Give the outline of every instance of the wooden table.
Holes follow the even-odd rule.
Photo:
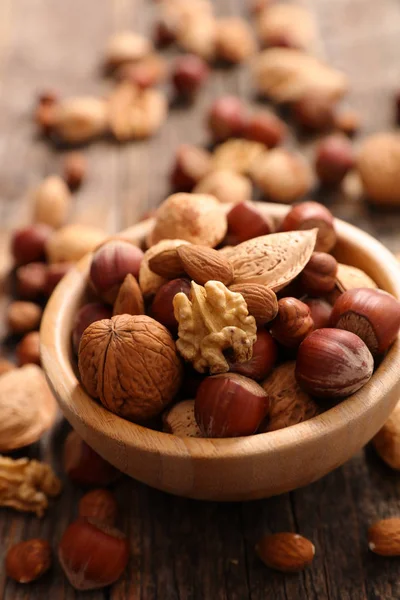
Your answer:
[[[376,519],[400,514],[400,476],[384,466],[369,447],[339,469],[314,485],[280,497],[244,504],[203,503],[171,497],[126,479],[115,488],[121,508],[121,526],[129,535],[132,556],[125,577],[109,590],[77,594],[67,583],[56,560],[53,570],[37,583],[25,587],[6,580],[3,567],[0,571],[0,597],[6,600],[39,599],[60,600],[73,598],[127,600],[324,600],[400,599],[400,560],[376,557],[367,550],[366,529]],[[36,138],[30,115],[37,91],[50,86],[67,95],[103,92],[108,84],[100,77],[99,62],[108,35],[121,27],[149,31],[155,6],[148,0],[1,0],[0,9],[0,214],[2,249],[8,244],[7,229],[29,220],[28,190],[44,176],[59,170],[61,156]],[[113,232],[132,223],[145,211],[167,196],[166,178],[176,144],[181,141],[201,143],[207,140],[203,125],[204,112],[212,97],[227,91],[252,98],[246,69],[214,70],[210,84],[192,109],[175,108],[159,136],[148,142],[120,146],[109,142],[97,142],[85,150],[91,167],[88,181],[76,197],[72,220],[100,225]],[[393,91],[400,86],[400,3],[396,0],[309,0],[303,3],[315,10],[322,34],[324,51],[330,62],[347,72],[353,83],[347,103],[361,112],[365,133],[393,126]],[[50,539],[55,547],[68,522],[73,519],[81,492],[66,481],[64,492],[42,521],[2,509],[0,516],[0,561],[11,544],[36,535]],[[267,570],[255,557],[254,544],[262,533],[294,529],[314,541],[317,553],[312,567],[298,575],[284,575]],[[336,214],[360,225],[396,250],[400,250],[400,214],[374,212],[361,200],[342,196],[325,198]],[[60,471],[60,450],[67,428],[62,420],[29,454],[50,461]],[[216,0],[219,14],[244,13],[245,0]]]

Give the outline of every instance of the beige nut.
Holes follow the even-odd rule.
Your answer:
[[[351,289],[366,288],[377,289],[377,284],[363,271],[359,268],[341,263],[338,263],[338,267],[336,277],[336,283],[335,288],[331,293],[326,296],[326,299],[333,305],[339,296],[344,292]]]
[[[39,328],[42,315],[42,308],[38,305],[32,302],[24,301],[13,301],[8,307],[6,316],[9,329],[12,333],[20,334],[28,332]]]
[[[217,170],[205,176],[194,188],[193,193],[210,194],[216,197],[221,203],[230,203],[235,204],[251,200],[252,188],[250,180],[242,175],[229,170]]]
[[[154,244],[164,239],[182,239],[192,243],[212,247],[216,247],[223,239],[227,230],[227,220],[225,211],[214,196],[203,194],[191,194],[179,193],[170,196],[165,200],[156,213],[155,225],[150,235],[151,244]]]
[[[361,145],[356,158],[356,167],[361,178],[365,193],[370,200],[375,204],[383,206],[400,206],[400,134],[391,132],[374,134],[366,138]]]
[[[123,31],[115,34],[108,41],[105,52],[105,63],[108,68],[114,69],[128,62],[133,62],[141,59],[152,52],[153,48],[152,42],[145,37],[137,33],[129,31]]]
[[[194,408],[195,400],[186,400],[176,404],[166,411],[163,416],[163,431],[170,433],[179,437],[203,437],[195,419]]]
[[[66,184],[62,178],[56,175],[52,175],[44,179],[36,189],[33,197],[34,209],[34,223],[43,223],[55,228],[58,228],[64,225],[67,219],[71,203],[71,194]]]
[[[315,19],[312,13],[304,7],[291,3],[277,3],[270,6],[265,10],[261,11],[256,21],[256,29],[262,45],[266,47],[271,46],[275,46],[277,41],[282,40],[286,40],[293,47],[309,50],[314,49],[317,37],[317,27]]]
[[[192,281],[190,299],[183,293],[176,294],[173,301],[175,317],[179,325],[177,347],[179,352],[187,361],[191,362],[196,370],[202,373],[208,371],[212,374],[227,372],[230,366],[223,353],[226,349],[231,349],[234,357],[234,362],[245,362],[251,358],[257,330],[255,319],[248,314],[246,303],[240,294],[229,291],[220,281],[208,281],[203,287]]]
[[[73,224],[64,227],[52,234],[46,245],[46,253],[49,263],[76,262],[88,253],[94,250],[106,238],[106,234],[101,230],[94,227],[77,224]]]
[[[372,441],[376,451],[385,463],[395,470],[400,470],[400,404],[399,402],[387,421],[375,436]]]
[[[149,266],[149,261],[154,257],[168,250],[172,250],[181,245],[188,244],[188,241],[177,239],[167,239],[159,242],[149,248],[145,253],[142,260],[139,272],[139,285],[143,295],[146,298],[150,298],[155,295],[158,290],[168,279],[154,273]]]
[[[246,21],[239,17],[227,17],[216,20],[216,53],[217,57],[223,60],[234,64],[243,62],[255,53],[257,48],[252,29]]]
[[[206,13],[193,14],[193,18],[188,19],[182,28],[179,29],[176,36],[178,45],[187,52],[195,54],[208,61],[212,60],[215,56],[216,48],[216,36],[217,30],[215,18],[211,15]]]
[[[212,162],[212,168],[216,170],[227,170],[236,172],[242,174],[248,174],[251,170],[256,161],[266,150],[266,146],[258,142],[244,139],[230,139],[218,146],[213,155]]]
[[[54,131],[63,141],[73,144],[86,142],[105,133],[107,126],[107,107],[106,103],[103,99],[87,96],[89,97],[76,97],[64,100],[56,105],[54,119]]]

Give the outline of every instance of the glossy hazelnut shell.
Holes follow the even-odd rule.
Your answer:
[[[228,226],[228,234],[232,235],[238,243],[257,237],[270,234],[273,230],[273,226],[271,221],[267,217],[262,214],[249,203],[245,202],[242,202],[235,205],[229,212],[227,216]]]
[[[303,292],[306,294],[317,296],[329,293],[335,288],[338,265],[336,260],[332,255],[322,252],[314,252],[310,260],[305,267],[299,277],[300,282]]]
[[[234,363],[230,365],[230,372],[234,372],[254,380],[259,381],[265,378],[273,368],[277,360],[278,352],[276,343],[270,333],[263,329],[259,329],[257,333],[257,339],[253,346],[253,356],[249,361],[242,363]]]
[[[278,315],[272,323],[270,330],[273,336],[279,343],[288,348],[297,348],[302,341],[313,331],[314,325],[309,307],[304,303],[296,298],[288,297],[284,297],[278,301]]]
[[[307,201],[296,205],[288,212],[281,225],[281,231],[306,230],[318,227],[319,231],[317,237],[315,251],[326,252],[330,252],[336,243],[336,234],[334,224],[334,219],[332,214],[326,207],[319,203],[311,201]]]

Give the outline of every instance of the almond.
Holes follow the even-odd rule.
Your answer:
[[[398,403],[396,407],[385,424],[375,436],[372,441],[376,451],[385,463],[393,469],[400,470],[400,403]]]
[[[286,532],[271,534],[263,536],[256,545],[256,551],[260,559],[269,567],[280,571],[289,572],[295,572],[303,569],[312,562],[315,554],[315,547],[308,539],[298,534]]]
[[[186,400],[176,404],[164,413],[163,418],[163,430],[168,433],[170,433],[179,437],[203,437],[195,419],[194,407],[195,401],[193,400]]]
[[[232,282],[233,278],[233,268],[228,259],[216,250],[204,246],[196,245],[189,245],[177,248],[177,252],[185,271],[190,278],[200,285],[204,285],[207,281],[214,280],[222,282],[226,286]]]
[[[139,315],[144,314],[144,303],[143,296],[136,278],[132,274],[128,274],[125,278],[124,281],[120,287],[113,309],[113,315],[127,314],[134,315]]]
[[[242,295],[246,302],[249,313],[256,319],[257,326],[261,326],[273,320],[276,316],[278,312],[278,302],[275,292],[263,285],[248,283],[230,285],[230,290]]]
[[[166,279],[174,279],[179,277],[184,274],[184,269],[176,248],[170,248],[172,249],[167,249],[157,254],[149,260],[149,268],[158,275]]]
[[[369,528],[368,533],[368,541],[369,549],[376,554],[384,556],[400,556],[400,518],[390,518],[378,521]]]

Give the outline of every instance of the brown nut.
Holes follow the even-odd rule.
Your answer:
[[[262,143],[269,148],[272,148],[282,143],[287,134],[287,128],[284,122],[271,111],[264,110],[253,114],[248,120],[245,126],[243,135],[247,139]]]
[[[39,539],[31,539],[19,543],[13,546],[8,550],[5,561],[5,568],[7,576],[20,583],[29,583],[36,580],[49,570],[52,562],[50,545],[47,540]]]
[[[308,201],[299,204],[295,206],[288,212],[281,225],[281,231],[307,230],[318,227],[317,243],[316,241],[315,251],[324,252],[330,252],[336,243],[336,233],[334,225],[334,221],[332,213],[323,205],[317,202]]]
[[[45,246],[52,233],[52,228],[44,224],[37,224],[18,229],[13,234],[11,242],[11,249],[15,262],[20,265],[42,260],[45,256]]]
[[[118,507],[114,495],[109,490],[100,488],[89,491],[80,499],[78,507],[78,513],[79,517],[89,518],[111,527],[115,525]]]
[[[79,367],[82,383],[91,396],[99,399],[106,408],[127,419],[142,422],[157,415],[172,401],[180,387],[182,376],[181,365],[172,336],[165,327],[150,317],[143,315],[118,315],[109,320],[104,320],[93,323],[84,331],[79,348]]]
[[[276,570],[286,572],[296,572],[302,570],[312,562],[315,554],[315,548],[311,541],[301,535],[289,532],[280,532],[280,533],[265,535],[258,542],[255,549],[260,559],[269,567]]]
[[[170,433],[179,437],[202,437],[201,432],[196,422],[194,412],[194,408],[195,400],[187,400],[185,401],[179,402],[166,411],[163,416],[163,431]]]
[[[373,356],[384,353],[396,339],[400,326],[400,302],[395,298],[382,290],[366,288],[347,290],[337,299],[334,305],[331,317],[331,323],[333,327],[349,331],[359,336],[366,344]]]
[[[121,285],[113,307],[113,316],[121,314],[126,314],[135,315],[144,314],[144,303],[143,296],[136,278],[132,274],[128,274]]]
[[[353,168],[355,163],[352,145],[348,138],[341,134],[334,134],[323,139],[317,146],[315,160],[315,166],[317,175],[321,183],[325,185],[332,186],[340,184],[348,172]]]
[[[143,256],[142,250],[138,247],[128,242],[121,240],[112,240],[104,244],[94,253],[91,264],[90,271],[90,281],[97,292],[105,301],[111,303],[115,302],[120,286],[128,273],[138,277],[140,267]]]
[[[368,531],[368,546],[370,550],[376,554],[383,556],[400,556],[400,518],[395,517],[393,518],[385,519],[378,521],[371,526]]]
[[[40,350],[40,337],[38,331],[34,331],[25,335],[19,343],[16,348],[16,354],[19,367],[29,363],[34,364],[41,365]]]
[[[84,331],[91,323],[104,319],[110,319],[112,315],[109,307],[99,303],[88,303],[81,307],[75,315],[72,333],[72,343],[75,353],[78,354],[80,341]]]
[[[234,372],[254,380],[259,381],[265,378],[273,368],[277,360],[278,353],[276,344],[270,333],[260,328],[257,332],[257,339],[253,346],[253,352],[252,357],[249,361],[240,363],[234,363],[230,364],[230,372]]]
[[[56,263],[48,265],[46,271],[46,279],[44,289],[44,293],[49,297],[55,288],[61,280],[69,271],[72,267],[72,263],[65,262],[63,263]]]
[[[297,348],[304,339],[313,331],[314,327],[309,307],[299,300],[295,298],[286,297],[279,300],[278,305],[278,314],[271,326],[271,333],[283,346],[291,348]]]
[[[268,412],[269,402],[267,394],[255,381],[234,373],[226,373],[205,378],[199,387],[195,401],[195,413],[196,421],[202,433],[206,437],[218,438],[223,437],[235,437],[249,435],[255,433]]]
[[[314,324],[314,329],[317,329],[329,327],[331,315],[333,307],[326,300],[319,298],[311,298],[303,300],[305,304],[309,307]]]
[[[201,193],[213,195],[222,203],[230,203],[235,204],[251,200],[252,190],[252,186],[250,181],[247,177],[229,170],[218,170],[210,173],[197,183],[193,191],[195,193]]]
[[[170,281],[161,286],[157,292],[152,303],[150,311],[150,315],[156,320],[166,327],[173,335],[176,335],[178,327],[178,323],[174,315],[173,299],[177,293],[184,292],[189,298],[190,292],[190,280],[179,278]]]
[[[29,300],[35,299],[43,293],[45,289],[47,277],[47,265],[40,262],[34,262],[19,267],[16,271],[15,275],[16,279],[16,289],[19,296],[24,299]]]
[[[228,226],[228,232],[236,240],[240,243],[250,239],[262,236],[267,235],[273,232],[273,224],[271,219],[256,209],[252,204],[244,202],[239,203],[230,210],[227,216]]]
[[[336,277],[338,268],[338,264],[335,258],[329,254],[322,252],[314,252],[309,261],[299,276],[299,282],[304,293],[313,296],[323,295],[333,290],[336,284]]]
[[[363,140],[356,157],[356,167],[364,188],[365,194],[371,202],[379,206],[399,206],[400,202],[400,135],[397,133],[377,133],[370,136]]]
[[[310,91],[292,104],[291,109],[292,115],[297,124],[307,129],[314,130],[324,130],[332,127],[334,120],[334,112],[335,104],[333,100],[330,96],[317,91]]]
[[[356,335],[348,331],[327,328],[314,331],[303,341],[298,350],[296,366],[296,379],[302,389],[311,395],[319,398],[336,400],[352,395],[366,384],[372,376],[374,365],[373,357],[364,342]]]
[[[63,176],[70,190],[75,190],[80,187],[82,183],[86,177],[87,167],[87,162],[85,157],[82,153],[76,152],[72,152],[67,154],[64,160],[63,165]]]
[[[184,268],[176,248],[169,248],[160,252],[149,258],[148,264],[151,271],[157,275],[166,279],[174,279],[184,275]]]
[[[210,280],[220,281],[227,286],[232,283],[234,275],[233,268],[228,259],[216,250],[207,247],[195,245],[184,245],[177,248],[176,251],[181,262],[185,273],[198,284],[203,285]]]
[[[357,133],[361,126],[361,119],[359,113],[350,109],[339,111],[335,116],[334,121],[335,127],[347,136],[351,137]]]
[[[257,49],[255,40],[252,29],[248,23],[243,18],[233,16],[218,19],[216,26],[216,54],[217,58],[230,63],[235,64],[241,63],[245,61],[255,53]]]
[[[71,431],[66,438],[63,451],[63,466],[66,473],[71,480],[75,483],[82,486],[106,486],[114,482],[120,476],[120,472],[113,466],[105,460],[89,446],[83,440],[75,431]]]
[[[208,127],[214,139],[218,141],[222,141],[229,138],[241,136],[245,128],[247,120],[247,111],[241,99],[234,96],[223,96],[214,101],[209,110],[208,117]]]
[[[278,315],[278,301],[275,292],[267,287],[268,286],[252,283],[242,283],[229,286],[229,290],[241,294],[246,302],[247,307],[250,315],[252,315],[255,319],[258,327],[262,326],[271,321]]]
[[[174,166],[170,178],[171,185],[174,190],[184,192],[188,192],[192,190],[194,186],[210,172],[211,168],[211,156],[209,152],[197,146],[186,144],[181,144],[178,148],[176,153]]]
[[[31,302],[23,301],[14,301],[8,306],[7,313],[7,323],[11,333],[20,334],[28,332],[38,328],[42,317],[42,310],[40,306]]]
[[[204,85],[208,78],[209,74],[209,68],[206,62],[201,58],[193,54],[189,54],[177,58],[173,66],[172,79],[176,92],[180,95],[190,99],[196,95]]]

